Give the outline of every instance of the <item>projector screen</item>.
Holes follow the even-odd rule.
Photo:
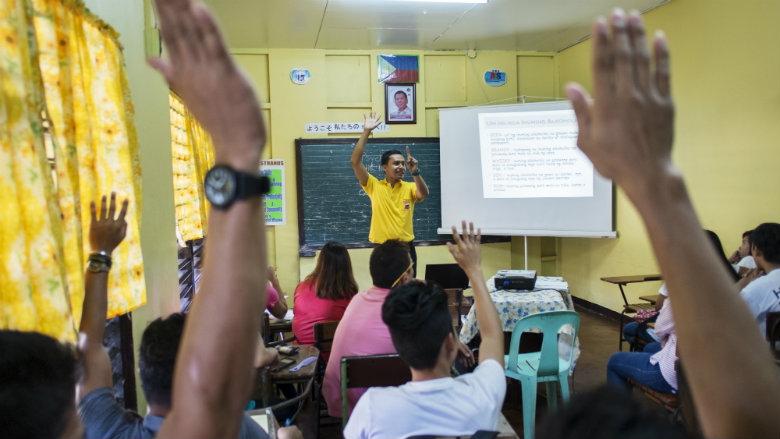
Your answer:
[[[441,210],[443,223],[439,233],[448,233],[450,225],[459,225],[462,219],[473,220],[482,230],[483,234],[521,236],[614,237],[612,208],[613,204],[613,183],[597,174],[588,158],[576,147],[577,127],[575,115],[568,102],[539,103],[440,109]]]

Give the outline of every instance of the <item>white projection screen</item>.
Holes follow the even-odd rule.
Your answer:
[[[450,233],[450,225],[459,225],[462,219],[471,220],[487,235],[580,237],[615,237],[613,222],[613,183],[597,173],[590,162],[576,147],[577,122],[568,102],[538,103],[439,109],[442,211],[442,227],[438,233]]]

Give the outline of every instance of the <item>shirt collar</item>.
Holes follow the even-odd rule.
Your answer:
[[[147,429],[153,432],[155,436],[156,436],[165,418],[155,415],[147,414],[143,421],[143,426]]]

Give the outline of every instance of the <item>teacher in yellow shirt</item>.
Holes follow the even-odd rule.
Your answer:
[[[358,181],[371,200],[372,212],[369,241],[380,244],[390,239],[397,239],[408,243],[410,253],[416,274],[417,258],[413,243],[414,237],[412,221],[415,203],[424,200],[429,194],[429,189],[420,173],[418,161],[411,156],[408,145],[406,149],[406,161],[399,150],[386,151],[382,156],[381,163],[385,176],[384,180],[379,180],[368,172],[362,161],[369,134],[381,123],[381,118],[372,111],[365,120],[363,132],[353,151],[350,161]],[[414,183],[402,181],[407,168],[414,179]]]

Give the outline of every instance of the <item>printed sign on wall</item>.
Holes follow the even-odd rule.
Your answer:
[[[504,85],[506,82],[506,72],[502,71],[499,69],[492,69],[487,71],[486,71],[484,76],[484,80],[486,84],[495,87]]]
[[[265,222],[266,226],[286,225],[286,219],[284,175],[284,160],[261,160],[260,174],[267,176],[271,181],[271,185],[270,192],[263,197],[265,205]]]
[[[363,122],[332,122],[330,123],[305,123],[305,133],[363,133]],[[383,123],[373,130],[375,132],[389,132],[389,127]]]

